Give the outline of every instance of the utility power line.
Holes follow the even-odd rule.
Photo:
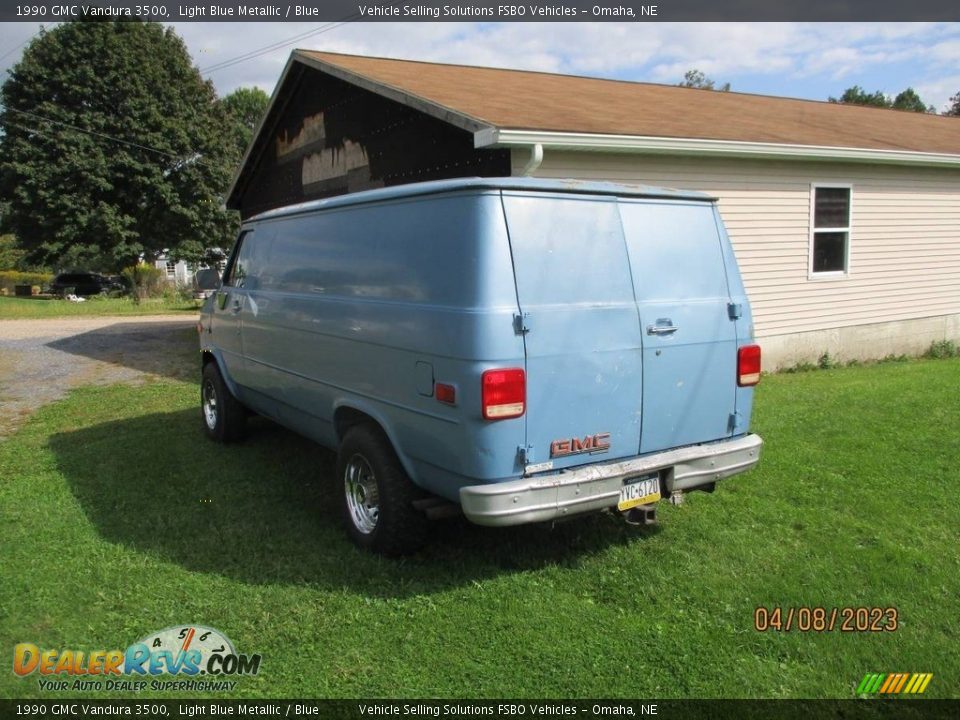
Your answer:
[[[355,12],[338,20],[327,23],[305,32],[278,42],[265,46],[236,57],[222,61],[200,69],[201,73],[214,72],[246,61],[293,44],[307,38],[322,34],[352,22],[363,15],[359,12]],[[401,0],[394,0],[386,4],[389,6],[397,5]]]
[[[39,29],[24,41],[10,49],[2,55],[0,55],[0,60],[4,59],[13,53],[26,45],[47,28],[42,24]],[[56,26],[55,22],[51,27]],[[9,73],[9,68],[5,72]]]
[[[325,24],[309,31],[263,47],[245,54],[199,69],[202,74],[216,72],[226,68],[261,56],[311,37],[324,33],[351,22],[361,14],[354,13],[341,20]]]
[[[71,130],[89,135],[94,136],[116,143],[134,147],[140,149],[165,156],[173,159],[186,160],[182,156],[138,143],[119,138],[103,133],[79,127],[34,113],[13,108],[6,106],[7,111],[30,117],[41,121],[64,127]],[[36,128],[18,125],[22,129],[38,132],[43,135],[44,133]]]

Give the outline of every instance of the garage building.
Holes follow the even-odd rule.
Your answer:
[[[960,341],[960,118],[784,98],[529,72],[364,57],[294,50],[230,190],[226,204],[246,217],[271,208],[364,189],[461,176],[521,176],[597,179],[703,190],[717,197],[753,304],[756,331],[768,368],[815,360],[825,352],[839,360],[921,352],[936,340]]]

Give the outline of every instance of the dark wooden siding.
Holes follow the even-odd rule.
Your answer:
[[[509,150],[475,150],[472,134],[404,105],[300,64],[292,68],[243,172],[230,207],[239,210],[244,218],[266,210],[318,198],[373,188],[431,180],[475,176],[509,176],[511,171]]]

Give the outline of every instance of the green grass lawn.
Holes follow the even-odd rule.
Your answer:
[[[142,300],[138,303],[127,297],[115,298],[92,297],[81,303],[73,302],[56,298],[20,298],[0,296],[0,319],[31,319],[84,316],[133,315],[162,314],[175,313],[179,314],[198,313],[200,306],[200,302],[163,298]]]
[[[264,655],[260,676],[240,680],[234,697],[819,697],[850,698],[867,672],[933,672],[926,697],[960,697],[960,502],[957,495],[960,476],[960,359],[906,362],[766,377],[758,390],[754,427],[767,441],[759,469],[724,483],[714,494],[694,493],[679,508],[661,504],[659,527],[639,531],[606,514],[557,525],[496,530],[454,521],[437,526],[435,541],[423,553],[401,562],[370,556],[349,545],[338,524],[331,454],[263,420],[254,420],[250,438],[243,446],[219,447],[202,438],[194,383],[164,381],[137,387],[84,388],[39,412],[20,432],[0,445],[0,648],[11,662],[13,644],[30,640],[43,648],[121,649],[150,632],[180,623],[199,623],[221,629],[242,652]],[[756,606],[893,606],[899,609],[899,629],[880,633],[761,633],[753,628]],[[0,672],[0,697],[41,696],[35,675],[24,679]]]

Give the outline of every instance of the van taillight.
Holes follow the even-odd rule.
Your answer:
[[[522,416],[525,410],[525,373],[523,369],[512,368],[485,371],[482,375],[482,411],[484,419],[491,420],[514,418]]]
[[[737,385],[743,387],[756,385],[760,381],[761,369],[761,350],[759,345],[749,345],[741,347],[738,351],[737,374]]]

